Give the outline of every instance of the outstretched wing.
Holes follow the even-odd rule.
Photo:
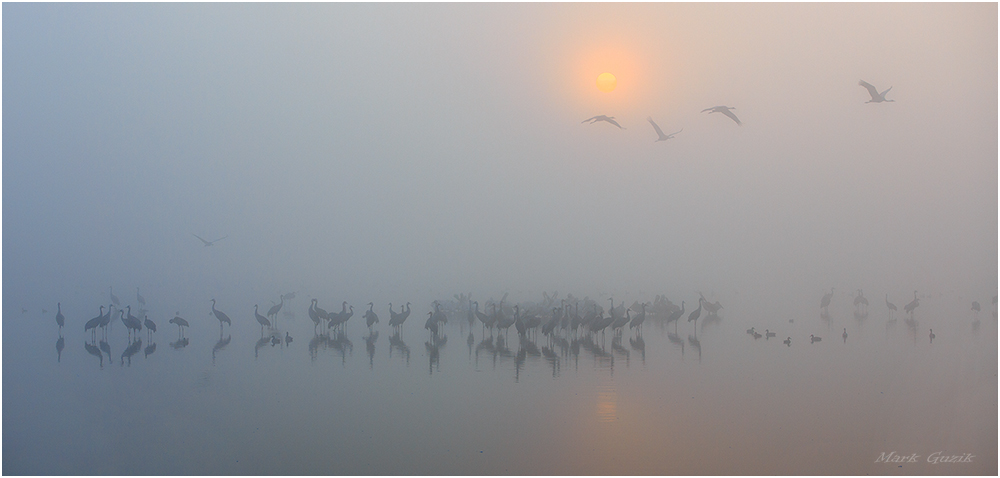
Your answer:
[[[583,121],[580,123],[585,123],[593,121],[601,117],[599,116],[594,116]]]
[[[660,139],[665,139],[664,133],[662,131],[658,125],[653,121],[651,117],[648,117],[647,120],[652,126]]]
[[[192,233],[193,236],[197,238],[203,242],[205,246],[208,246],[212,244],[211,242],[207,241],[199,236],[195,234]]]
[[[738,118],[731,110],[727,109],[720,111],[724,114],[729,117],[733,120],[739,125],[742,126],[741,122]]]
[[[892,86],[889,87],[889,88],[882,92],[878,95],[884,99],[884,95],[889,91],[891,90]]]
[[[683,127],[682,129],[676,132],[672,133],[668,135],[668,138],[672,138],[675,135],[683,131]]]
[[[601,119],[608,122],[620,128],[621,129],[623,129],[621,125],[611,118],[606,117]]]
[[[213,245],[214,243],[219,241],[228,237],[228,235],[227,235],[213,241],[212,240]]]
[[[878,99],[880,95],[878,93],[877,89],[872,85],[868,83],[863,80],[859,80],[859,86],[862,86],[867,89],[872,99],[874,100]]]
[[[702,112],[709,112],[715,110],[716,110],[717,107],[710,107],[712,108],[707,108],[701,111]]]

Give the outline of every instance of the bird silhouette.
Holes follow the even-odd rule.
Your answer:
[[[169,323],[175,324],[178,326],[179,334],[179,338],[183,338],[183,327],[189,327],[189,322],[179,316],[179,311],[175,313],[175,317],[169,320]]]
[[[610,117],[605,115],[598,115],[580,122],[585,123],[589,122],[591,124],[595,123],[598,121],[604,121],[614,125],[621,129],[625,129],[620,124],[615,121],[613,116]]]
[[[682,300],[682,305],[680,309],[676,310],[669,315],[666,320],[666,323],[674,322],[675,326],[675,332],[676,330],[676,326],[679,319],[684,314],[685,310],[685,301]]]
[[[289,344],[294,340],[286,330],[285,343],[286,347]]]
[[[266,315],[274,322],[275,327],[277,327],[276,320],[278,312],[280,311],[283,305],[286,295],[280,295],[280,303],[271,307],[268,311]]]
[[[768,338],[775,337],[776,335],[776,333],[772,332],[769,331],[769,329],[765,329],[765,339],[768,340],[770,339]]]
[[[372,332],[372,325],[379,323],[379,319],[377,315],[373,310],[373,302],[369,302],[369,310],[365,312],[364,316],[365,318],[366,324],[369,329],[370,333]]]
[[[885,299],[885,301],[886,305],[890,312],[890,320],[891,320],[894,313],[897,309],[896,305],[888,301],[888,294],[886,294]]]
[[[846,329],[845,327],[842,336],[844,342],[845,344],[848,336]]]
[[[65,347],[65,341],[64,337],[60,336],[59,336],[57,340],[56,346],[57,354],[57,363],[62,361],[61,360],[61,353]]]
[[[909,314],[913,317],[913,312],[915,308],[919,306],[919,301],[917,297],[917,292],[915,289],[914,294],[914,299],[908,303],[904,307],[904,311]]]
[[[217,242],[228,237],[228,235],[218,239],[212,241],[208,241],[195,234],[192,233],[192,235],[202,241],[205,247],[211,246],[216,242]]]
[[[146,303],[146,302],[144,298],[139,292],[139,288],[137,286],[136,291],[137,303],[141,306],[145,307]]]
[[[729,110],[735,109],[735,107],[721,106],[714,106],[716,107],[707,108],[701,111],[703,112],[716,113],[721,113],[727,116],[737,123],[740,127],[742,124],[738,117],[733,113]]]
[[[646,303],[641,303],[642,311],[638,315],[630,321],[629,325],[630,329],[634,328],[638,328],[637,332],[637,336],[641,336],[642,331],[641,327],[644,322],[646,318]]]
[[[647,121],[651,124],[658,136],[658,139],[653,142],[665,141],[671,139],[673,139],[675,135],[683,131],[683,128],[676,132],[669,134],[664,134],[660,127],[655,123],[651,117],[647,117]]]
[[[832,296],[834,292],[835,288],[831,288],[830,292],[824,295],[821,301],[821,309],[827,309],[827,308],[831,302]]]
[[[89,320],[85,324],[85,332],[89,330],[92,331],[93,341],[96,341],[96,328],[100,325],[102,320],[104,316],[103,310],[103,306],[100,306],[100,315]]]
[[[129,332],[131,337],[132,330],[135,330],[136,334],[136,338],[138,341],[138,332],[141,331],[142,325],[138,318],[134,316],[130,313],[130,305],[126,307],[126,313],[127,317],[124,318],[123,321]]]
[[[879,93],[876,88],[872,85],[868,83],[863,80],[859,80],[858,85],[863,87],[867,90],[871,97],[872,98],[864,103],[868,103],[894,102],[894,100],[890,100],[885,98],[886,93],[891,90],[891,86],[883,92]]]
[[[702,309],[702,304],[703,300],[699,298],[699,305],[698,309],[695,310],[689,314],[688,318],[688,322],[697,321],[700,316]]]
[[[822,339],[821,337],[817,337],[813,335],[810,335],[810,343],[813,343],[821,341]]]
[[[259,305],[255,304],[255,310],[254,314],[256,319],[261,326],[261,335],[263,338],[264,330],[264,326],[270,327],[271,325],[270,321],[265,317],[259,314],[258,310],[258,306]]]
[[[973,301],[972,304],[971,310],[975,312],[975,318],[978,318],[978,314],[981,310],[980,303],[979,305],[978,301]],[[57,315],[57,319],[58,321],[58,317]]]
[[[227,324],[231,326],[231,321],[229,317],[224,313],[216,309],[216,300],[211,298],[212,306],[212,312],[215,317],[219,320],[220,324],[220,337],[223,329],[223,323]]]
[[[791,345],[791,340],[789,336],[787,339],[782,342],[786,345],[789,346]]]
[[[58,326],[59,333],[61,336],[62,329],[65,324],[65,318],[61,312],[61,303],[57,303],[57,313],[55,319]]]
[[[312,299],[308,311],[309,318],[314,322],[314,334],[316,333],[316,329],[320,323],[320,319],[318,314],[315,309],[317,301],[317,299]]]
[[[149,340],[153,339],[151,334],[156,332],[156,325],[150,318],[149,320],[148,315],[144,317],[143,325],[147,331],[147,336]]]
[[[113,287],[109,286],[110,295],[110,299],[112,303],[115,307],[120,307],[120,302],[118,297],[113,294]]]
[[[933,329],[930,329],[929,336],[930,342],[931,344],[936,336],[933,331]]]

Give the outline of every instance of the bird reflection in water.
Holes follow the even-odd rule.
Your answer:
[[[629,343],[631,348],[636,351],[640,353],[641,360],[644,366],[645,364],[645,342],[642,336],[640,334],[638,337],[629,339]],[[704,321],[703,324],[704,327]]]
[[[101,351],[107,354],[109,359],[109,364],[112,360],[111,349],[109,343],[103,340],[101,340],[99,344],[99,347]]]
[[[174,350],[179,350],[189,345],[189,339],[187,338],[181,338],[176,341],[169,344]]]
[[[121,360],[121,364],[123,367],[127,358],[130,367],[131,363],[131,357],[140,351],[142,347],[142,343],[141,339],[136,339],[123,351],[120,358]]]
[[[339,352],[342,358],[342,365],[346,367],[346,357],[349,351],[353,355],[353,344],[346,336],[342,328],[339,328],[332,338],[327,337],[327,342],[328,346]]]
[[[214,365],[217,353],[225,348],[231,341],[231,335],[227,335],[224,340],[221,335],[221,330],[220,333],[220,338],[218,342],[213,346],[212,353],[212,362]]]
[[[438,371],[440,371],[440,349],[447,343],[447,336],[433,334],[429,341],[425,342],[425,346],[429,357],[429,374],[433,374],[436,365]]]
[[[156,345],[155,341],[154,343],[152,343],[144,349],[144,358],[147,358],[155,352],[157,343]]]
[[[554,378],[559,376],[561,369],[561,365],[560,356],[551,348],[546,346],[542,346],[541,352],[546,361],[551,365]]]
[[[397,332],[390,336],[389,343],[389,355],[391,359],[394,348],[396,350],[405,357],[407,365],[409,364],[410,356],[410,350],[403,340],[401,338],[398,329]]]
[[[57,362],[61,362],[61,354],[65,346],[65,341],[63,337],[59,336],[56,343],[57,358]]]
[[[100,368],[104,369],[103,368],[103,354],[98,348],[98,347],[85,342],[84,346],[86,351],[90,354],[99,358],[100,362]]]
[[[626,367],[628,367],[630,363],[630,354],[629,350],[622,345],[622,336],[614,336],[611,343],[613,352],[619,354],[620,356],[624,356],[626,363]]]
[[[259,355],[259,350],[270,343],[270,337],[262,337],[256,341],[254,347],[254,352],[255,360]]]
[[[366,345],[366,350],[370,360],[370,369],[373,369],[373,363],[375,352],[375,345],[379,335],[378,331],[373,331],[368,336],[364,338]]]
[[[308,344],[308,351],[310,356],[311,362],[315,362],[317,358],[318,354],[318,350],[321,345],[325,345],[325,337],[326,336],[314,333],[314,335]]]
[[[670,333],[668,332],[667,336],[669,341],[674,345],[680,347],[682,359],[683,361],[685,343],[683,339],[679,337],[678,333]]]
[[[495,352],[495,350],[492,333],[489,337],[484,337],[475,347],[475,362],[478,370],[478,364],[480,352],[483,351],[488,352],[492,356]]]
[[[700,364],[701,358],[701,350],[700,341],[696,335],[693,336],[689,334],[688,339],[689,344],[697,350],[698,354],[698,360]]]

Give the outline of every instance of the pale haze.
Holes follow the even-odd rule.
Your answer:
[[[998,101],[998,4],[3,4],[3,218],[4,472],[15,474],[759,474],[996,474],[997,427]],[[314,363],[362,390],[438,403],[446,397],[493,395],[476,380],[504,384],[505,401],[533,401],[550,412],[519,416],[528,423],[583,423],[542,397],[621,396],[619,428],[598,433],[563,426],[559,434],[592,437],[578,448],[508,448],[523,432],[501,428],[489,464],[451,456],[453,447],[414,452],[428,427],[458,447],[470,436],[433,420],[408,417],[400,462],[371,464],[350,447],[351,465],[319,463],[326,449],[298,446],[294,464],[248,467],[198,454],[164,437],[152,440],[164,453],[190,458],[186,464],[97,459],[72,438],[83,415],[35,396],[104,403],[93,387],[121,388],[130,379],[157,388],[157,375],[217,393],[200,408],[209,409],[263,383],[262,375],[308,369],[307,343],[315,332],[305,310],[313,298],[331,312],[350,302],[352,355],[324,355]],[[577,366],[535,364],[541,383],[471,363],[472,347],[490,333],[449,320],[450,341],[436,371],[423,325],[434,301],[469,293],[482,304],[509,293],[506,304],[542,302],[542,292],[615,302],[687,301],[680,336],[703,333],[704,362],[687,347],[682,363],[660,329],[647,322],[642,368],[635,351],[605,378],[598,351]],[[86,354],[83,323],[109,304],[109,288],[135,311],[137,287],[164,337],[156,354],[119,365],[126,331],[118,321],[111,365]],[[251,313],[255,303],[264,311],[294,290],[294,319],[280,327],[296,339],[265,372],[248,352],[260,328]],[[419,365],[378,376],[389,351],[388,303],[414,303],[403,333]],[[673,376],[699,393],[698,407],[657,430],[628,408],[669,395],[684,403]],[[310,399],[262,408],[279,443],[313,431]],[[211,299],[234,320],[227,358],[241,367],[204,385],[217,366]],[[625,448],[629,436],[653,437],[670,427],[699,435],[695,442],[663,438],[689,460],[659,463],[652,438]],[[721,322],[703,331],[687,321],[701,294],[724,305]],[[886,295],[902,311],[917,290],[919,328],[889,327]],[[373,301],[383,335],[369,364],[363,315]],[[174,312],[190,320],[191,348],[171,351]],[[741,395],[757,401],[750,411],[760,422],[717,416]],[[887,452],[922,455],[920,466],[899,471],[874,459]],[[630,461],[578,456],[573,450],[601,447],[604,439]],[[66,318],[66,349],[53,361],[56,303]],[[311,374],[283,378],[290,396],[319,388]],[[928,465],[927,454],[976,454],[973,464]],[[857,288],[872,302],[865,322],[850,319]],[[242,414],[232,411],[212,425],[242,435]],[[46,447],[58,434],[70,459],[55,466]],[[128,441],[107,426],[91,433],[109,448]],[[182,427],[150,419],[159,436],[183,436]],[[618,77],[614,92],[598,91],[596,77],[606,71]],[[820,299],[833,287],[832,319],[820,320]],[[756,340],[743,332],[752,326],[778,331],[778,338]],[[885,382],[893,401],[859,397]],[[874,103],[859,79],[872,84],[893,102]],[[346,406],[367,417],[365,395],[352,395]],[[778,430],[779,412],[798,425],[794,436]],[[780,391],[831,401],[827,404],[792,402]],[[727,105],[743,124],[702,109]],[[750,439],[761,426],[774,440],[771,448]],[[234,445],[232,450],[270,449],[270,440]],[[822,367],[837,376],[803,386]],[[580,123],[597,115],[613,116],[623,129],[606,122]],[[800,381],[783,383],[781,367],[793,367]],[[745,374],[771,372],[766,389]],[[651,118],[674,139],[657,142]],[[56,434],[57,412],[75,424]],[[692,423],[694,416],[718,422],[706,430]],[[475,412],[456,407],[451,421]],[[721,440],[736,451],[710,451]],[[915,418],[940,413],[931,426]],[[844,415],[868,427],[843,426]],[[808,449],[811,439],[833,443]]]

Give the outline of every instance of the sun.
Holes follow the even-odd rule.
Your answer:
[[[598,89],[603,92],[611,92],[616,88],[617,80],[613,74],[605,72],[599,75],[596,82]]]

